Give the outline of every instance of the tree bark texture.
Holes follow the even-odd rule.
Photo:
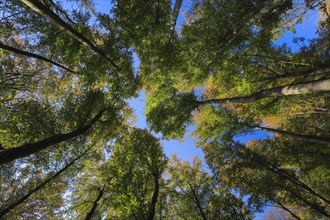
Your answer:
[[[176,23],[177,23],[177,20],[179,13],[182,3],[182,0],[176,0],[175,3],[173,11],[171,17],[170,34],[170,41],[172,41],[174,35]]]
[[[0,220],[3,217],[19,205],[23,203],[32,195],[42,189],[42,188],[53,180],[70,167],[78,160],[84,156],[93,146],[91,147],[85,151],[79,156],[73,160],[63,168],[60,170],[55,174],[49,178],[44,181],[36,187],[31,190],[26,194],[20,198],[16,201],[9,205],[3,209],[1,207],[0,216]]]
[[[10,162],[16,159],[22,158],[33,154],[45,149],[50,146],[64,142],[84,134],[85,133],[101,118],[103,114],[107,109],[103,109],[86,125],[70,132],[65,134],[57,134],[47,138],[34,143],[28,143],[21,146],[0,151],[0,165],[3,164]]]
[[[307,135],[303,135],[290,132],[277,129],[271,128],[255,125],[249,125],[241,123],[238,124],[240,124],[247,127],[254,128],[261,130],[269,131],[270,132],[283,135],[289,137],[299,140],[310,142],[326,144],[330,144],[330,138],[320,137],[313,136]]]
[[[90,220],[94,214],[98,206],[98,203],[102,197],[104,192],[104,186],[99,192],[98,196],[94,202],[93,201],[93,205],[91,209],[87,215],[85,219],[86,220]]]
[[[4,45],[0,40],[0,48],[7,51],[13,52],[13,53],[25,56],[30,57],[44,61],[61,68],[66,70],[67,71],[72,73],[76,73],[75,71],[71,70],[63,65],[53,61],[45,57],[32,53],[20,50],[16,48],[10,47],[12,46]]]
[[[55,23],[63,30],[65,31],[82,44],[90,48],[93,52],[106,59],[117,69],[119,70],[119,67],[114,63],[115,62],[108,57],[107,57],[105,53],[101,50],[93,43],[80,33],[77,31],[75,29],[65,22],[57,15],[51,10],[47,7],[37,0],[22,0],[23,3],[39,14],[43,16],[48,18]]]
[[[296,84],[291,85],[272,88],[270,89],[262,90],[248,96],[237,97],[220,99],[212,99],[200,101],[197,101],[198,104],[221,104],[232,103],[237,104],[254,102],[266,98],[273,97],[286,96],[304,94],[312,93],[317,92],[326,92],[330,91],[330,79],[322,79],[324,80],[319,80]]]
[[[156,204],[158,199],[159,191],[159,183],[158,176],[154,176],[155,186],[151,202],[149,209],[148,218],[146,219],[150,220],[153,220],[156,212]]]

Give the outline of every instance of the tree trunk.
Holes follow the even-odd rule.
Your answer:
[[[170,34],[170,43],[172,40],[174,35],[176,23],[179,13],[182,3],[182,0],[176,0],[175,3],[175,4],[171,17]]]
[[[274,202],[280,206],[281,208],[289,213],[290,213],[290,215],[296,219],[301,220],[303,220],[295,214],[289,209],[284,206],[279,200],[273,198]]]
[[[308,142],[312,142],[326,144],[330,144],[330,138],[319,137],[306,135],[297,134],[281,130],[265,127],[260,126],[256,125],[249,125],[241,123],[237,123],[239,124],[247,127],[254,128],[271,132],[278,134],[279,134],[290,137],[295,139],[304,141]]]
[[[189,182],[187,182],[191,191],[192,191],[194,199],[194,201],[199,210],[200,213],[203,219],[203,220],[207,220],[207,218],[204,212],[198,197],[196,194],[195,190],[191,185]]]
[[[0,48],[5,50],[8,51],[25,56],[34,58],[45,61],[46,62],[51,63],[51,64],[66,70],[72,73],[76,73],[75,71],[71,70],[68,68],[62,65],[42,56],[32,53],[23,51],[16,48],[10,47],[12,46],[4,45],[0,40]]]
[[[319,80],[303,83],[286,86],[277,87],[270,89],[262,90],[255,93],[251,95],[247,96],[229,98],[219,99],[212,99],[200,101],[196,102],[201,105],[206,104],[219,104],[234,103],[234,104],[254,102],[264,98],[273,97],[286,96],[293,95],[306,94],[316,92],[321,92],[330,91],[330,79],[322,79],[324,80]]]
[[[295,197],[297,198],[297,201],[301,201],[307,205],[312,209],[328,217],[330,217],[330,215],[325,208],[314,202],[309,201],[301,195],[297,194],[302,191],[298,188],[300,187],[302,186],[288,177],[289,173],[288,175],[284,175],[283,173],[279,172],[280,168],[274,169],[275,166],[272,166],[267,163],[263,157],[255,153],[249,149],[248,148],[244,148],[246,153],[247,151],[248,153],[249,154],[239,153],[238,152],[238,156],[249,161],[250,161],[256,165],[260,166],[270,171],[276,175],[280,178],[282,179],[276,183],[284,190],[290,193]],[[299,187],[297,188],[298,189],[293,190],[288,187],[290,186],[283,181],[281,180],[285,179]],[[271,199],[275,202],[276,202],[273,198]],[[315,197],[315,193],[312,193],[314,196]]]
[[[330,67],[326,67],[326,68],[319,69],[311,71],[305,72],[299,72],[289,73],[281,75],[280,75],[273,77],[263,78],[255,82],[261,82],[265,81],[274,80],[285,78],[296,77],[307,77],[321,75],[330,73]]]
[[[87,132],[102,116],[104,112],[108,110],[108,108],[102,110],[86,125],[68,133],[64,134],[57,134],[47,138],[34,143],[28,143],[23,145],[19,147],[7,149],[3,151],[0,151],[0,165],[3,164],[10,162],[16,159],[22,158],[38,152],[50,146],[72,139],[81,135]]]
[[[32,195],[42,189],[45,185],[49,183],[53,180],[70,167],[78,160],[84,156],[93,146],[84,151],[80,156],[79,156],[72,161],[63,168],[60,170],[55,174],[30,191],[15,202],[11,204],[2,210],[0,212],[0,220],[3,217],[16,207],[24,202]]]
[[[57,15],[54,12],[44,5],[37,0],[22,0],[23,3],[39,14],[43,16],[48,18],[58,25],[61,29],[65,31],[82,44],[90,48],[93,52],[106,59],[118,70],[119,70],[119,68],[111,59],[107,57],[105,53],[95,46],[93,43],[80,33],[78,32],[68,24],[65,22]]]
[[[289,192],[297,198],[298,198],[298,202],[299,200],[301,201],[307,205],[312,209],[317,212],[329,218],[330,218],[330,212],[329,214],[325,208],[320,206],[317,204],[313,203],[309,201],[305,198],[302,197],[302,196],[282,185],[280,185],[285,191]]]
[[[155,180],[154,178],[155,184],[155,186],[153,194],[151,203],[149,209],[148,217],[147,220],[153,220],[155,215],[156,205],[158,197],[159,191],[159,183],[158,176],[156,175],[154,176]]]
[[[269,169],[273,172],[279,175],[297,185],[319,199],[320,200],[329,205],[330,205],[330,201],[319,194],[313,190],[307,185],[305,184],[295,177],[291,175],[282,169],[275,166],[265,164],[265,166],[268,166],[268,170]]]
[[[85,219],[86,220],[90,220],[94,214],[97,208],[99,200],[102,198],[104,191],[105,186],[104,188],[103,186],[99,193],[97,198],[96,199],[93,203],[93,205],[91,209],[87,215]]]
[[[283,169],[272,164],[266,161],[265,161],[264,157],[259,155],[255,153],[250,150],[246,149],[249,153],[253,155],[253,157],[252,161],[257,164],[269,170],[280,177],[289,181],[292,183],[301,190],[305,190],[306,191],[324,203],[325,203],[330,206],[330,201],[315,191],[307,185],[294,176],[290,174]],[[249,157],[245,159],[252,160]]]

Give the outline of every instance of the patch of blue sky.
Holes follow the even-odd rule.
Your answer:
[[[160,133],[157,134],[153,133],[157,138],[160,138],[166,155],[170,158],[173,153],[177,155],[179,159],[183,160],[187,160],[191,162],[195,156],[200,158],[204,158],[204,154],[202,150],[196,147],[195,144],[196,139],[188,135],[193,132],[195,128],[194,126],[188,127],[183,141],[173,140],[166,140],[162,139],[162,134]],[[137,119],[136,123],[136,127],[143,129],[148,129],[146,121],[146,117],[144,113],[145,105],[144,100],[146,97],[145,93],[140,92],[138,97],[128,100],[128,102],[133,109],[135,113]]]
[[[302,23],[296,25],[293,32],[288,31],[284,33],[284,35],[274,43],[274,44],[279,46],[283,44],[286,44],[293,52],[297,52],[301,47],[308,45],[308,41],[316,37],[317,37],[317,29],[319,17],[319,12],[318,12],[314,10],[309,12],[305,15],[305,18]],[[301,42],[294,43],[294,39],[296,38],[300,38],[301,37],[305,39],[305,41]]]

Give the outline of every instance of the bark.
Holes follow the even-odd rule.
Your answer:
[[[50,9],[37,0],[22,0],[23,3],[39,14],[43,16],[48,18],[55,23],[63,30],[65,31],[82,44],[90,48],[93,52],[106,59],[117,69],[119,70],[119,67],[114,63],[115,62],[108,57],[107,57],[105,53],[97,47],[96,47],[94,43],[93,43],[80,33],[64,21]]]
[[[151,220],[153,220],[154,219],[156,206],[157,201],[159,193],[159,182],[157,174],[154,178],[155,184],[155,186],[151,202],[149,209],[148,218],[146,219]]]
[[[55,174],[49,178],[44,181],[36,187],[23,196],[15,202],[9,205],[0,211],[0,219],[1,219],[12,210],[18,206],[19,205],[23,203],[32,195],[40,190],[46,185],[52,181],[62,173],[68,169],[70,167],[78,160],[84,156],[93,146],[91,147],[85,151],[79,156],[73,160],[63,168],[60,170]]]
[[[325,198],[313,190],[308,186],[295,177],[286,172],[280,168],[273,166],[264,165],[269,167],[266,167],[271,170],[273,172],[279,175],[297,185],[322,201],[330,205],[330,201]]]
[[[189,182],[187,182],[191,191],[192,191],[194,199],[195,204],[196,204],[203,219],[203,220],[207,220],[207,218],[204,212],[198,197],[195,190],[191,185]]]
[[[175,3],[175,4],[171,17],[170,34],[170,41],[172,41],[174,35],[176,23],[179,13],[182,3],[182,0],[176,0]]]
[[[13,53],[25,56],[30,57],[44,61],[61,68],[67,70],[67,71],[72,73],[76,73],[75,71],[71,70],[63,65],[55,62],[45,57],[32,53],[20,50],[16,48],[10,47],[12,46],[4,45],[0,40],[0,48],[7,51],[13,52]]]
[[[63,10],[51,0],[48,1],[51,3],[51,4],[55,9],[57,13],[59,12],[65,17],[67,21],[73,24],[77,24],[73,21],[72,20],[67,13]]]
[[[306,94],[316,92],[321,92],[330,91],[330,79],[322,79],[324,80],[319,80],[302,83],[285,86],[277,87],[269,89],[259,91],[255,93],[248,96],[237,97],[220,99],[212,99],[200,101],[196,102],[201,105],[204,104],[221,104],[232,103],[236,104],[243,103],[248,103],[257,101],[261,99],[272,97],[287,96],[293,95]]]
[[[101,118],[104,112],[108,110],[108,108],[107,108],[100,111],[89,123],[82,127],[80,127],[68,133],[62,134],[57,134],[47,138],[34,143],[28,143],[21,146],[15,148],[11,148],[3,151],[0,151],[0,165],[3,164],[10,162],[16,159],[23,158],[38,152],[45,149],[50,146],[61,143],[62,142],[67,141],[84,134],[85,133]]]
[[[286,187],[280,184],[280,185],[285,191],[289,192],[294,196],[307,205],[312,209],[317,212],[329,218],[330,218],[330,213],[327,212],[325,208],[320,206],[317,204],[313,203],[309,201],[305,198],[304,198],[300,195],[290,189],[289,189]]]
[[[248,127],[253,128],[255,128],[261,130],[263,130],[278,134],[293,138],[295,139],[304,141],[309,142],[319,143],[326,144],[330,144],[330,138],[320,137],[313,136],[307,135],[303,135],[290,132],[276,129],[266,127],[255,125],[249,125],[241,123],[238,124]]]
[[[258,82],[268,81],[271,80],[275,80],[284,78],[297,77],[302,77],[300,76],[307,77],[321,75],[325,74],[330,73],[330,67],[326,67],[326,68],[319,69],[311,71],[306,72],[302,72],[288,73],[283,75],[279,75],[275,77],[261,78],[263,79],[258,80]]]
[[[281,206],[281,208],[289,213],[290,213],[290,215],[296,219],[301,220],[303,220],[295,214],[289,209],[284,206],[281,202],[276,199],[273,199],[275,203],[279,205],[280,208]]]
[[[251,151],[249,151],[254,157],[253,161],[258,164],[264,167],[280,177],[289,181],[302,190],[304,190],[306,191],[316,198],[329,205],[330,205],[330,201],[322,196],[312,189],[307,185],[294,176],[290,174],[283,169],[274,165],[268,163],[264,161],[264,158],[263,158],[257,154],[256,154]]]
[[[94,214],[97,208],[99,200],[102,198],[104,192],[104,188],[106,187],[103,187],[100,191],[97,198],[96,199],[93,203],[93,205],[91,209],[87,215],[85,219],[86,220],[90,220]]]

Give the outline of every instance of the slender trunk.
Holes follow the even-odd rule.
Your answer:
[[[307,77],[321,75],[325,74],[330,73],[330,67],[326,67],[326,68],[319,69],[311,71],[305,72],[301,72],[289,73],[281,75],[280,75],[273,77],[263,78],[255,82],[261,82],[265,81],[274,80],[285,78],[294,77],[301,77],[299,76]]]
[[[281,202],[276,199],[273,199],[276,204],[277,204],[284,210],[291,214],[291,216],[295,218],[295,219],[302,220],[302,219],[295,214],[289,209],[284,206]]]
[[[265,164],[265,166],[268,166],[268,170],[269,169],[273,172],[279,175],[295,184],[299,186],[308,192],[322,201],[330,205],[330,201],[319,194],[312,189],[307,185],[305,184],[295,177],[291,175],[285,171],[280,168],[279,168],[275,166],[270,165],[270,166]]]
[[[55,174],[49,178],[44,181],[36,187],[23,196],[15,202],[9,205],[0,211],[0,220],[3,217],[16,207],[24,202],[32,195],[42,189],[42,188],[53,180],[70,167],[78,160],[84,156],[93,146],[91,147],[85,151],[79,156],[73,160],[63,168],[60,170]]]
[[[245,159],[247,159],[269,170],[277,175],[281,178],[287,179],[297,185],[297,183],[293,181],[286,176],[282,175],[284,174],[278,172],[278,169],[274,169],[274,166],[270,166],[267,162],[264,162],[264,160],[260,155],[256,154],[249,150],[250,149],[244,148],[251,154],[248,154],[248,158],[245,154],[239,153],[239,156]],[[327,212],[325,208],[316,203],[311,202],[304,198],[293,190],[289,188],[287,184],[284,184],[285,183],[281,180],[276,183],[284,190],[290,193],[300,201],[304,203],[316,211],[330,218],[330,214],[328,213]],[[295,191],[300,192],[299,188]],[[280,184],[282,183],[285,185]],[[275,201],[274,199],[271,200]]]
[[[295,139],[304,141],[309,142],[319,143],[326,144],[330,144],[330,138],[320,137],[313,136],[307,135],[303,135],[290,132],[276,129],[266,127],[255,125],[250,125],[242,123],[237,123],[239,124],[247,127],[254,128],[271,132],[293,138]]]
[[[104,112],[108,110],[108,108],[102,110],[86,125],[68,133],[64,134],[57,134],[47,138],[34,143],[28,143],[18,147],[14,148],[7,149],[3,151],[0,151],[0,165],[3,164],[10,162],[16,159],[22,158],[33,154],[45,149],[50,146],[72,139],[81,135],[87,132],[102,116]]]
[[[299,200],[301,201],[307,205],[312,209],[317,212],[329,218],[330,218],[330,213],[328,213],[324,207],[321,207],[317,204],[311,202],[302,197],[302,196],[282,185],[280,185],[285,191],[289,192]]]
[[[151,202],[149,209],[149,211],[148,215],[147,220],[153,220],[155,215],[156,205],[159,193],[159,184],[158,175],[156,175],[154,176],[155,186]]]
[[[176,23],[179,13],[182,3],[182,0],[176,0],[175,3],[175,4],[171,17],[170,34],[170,41],[172,41],[174,35]]]
[[[119,68],[114,62],[114,61],[107,57],[106,54],[97,47],[96,47],[94,43],[93,43],[80,33],[77,31],[75,29],[65,22],[57,15],[51,10],[47,7],[37,0],[22,0],[23,3],[39,14],[43,16],[48,18],[58,25],[61,29],[65,31],[82,44],[90,48],[93,52],[106,59],[117,69],[119,70]]]
[[[55,9],[57,13],[59,12],[65,17],[67,21],[73,24],[77,24],[73,21],[72,20],[67,13],[63,10],[51,0],[48,1],[51,3],[51,4]]]
[[[286,86],[277,87],[269,89],[259,91],[255,93],[248,96],[237,97],[220,99],[212,99],[200,101],[197,101],[197,104],[203,105],[204,104],[219,104],[234,103],[234,104],[254,102],[266,98],[271,97],[286,96],[304,94],[316,92],[330,91],[330,79],[322,79],[324,80],[319,80],[303,83]]]
[[[281,203],[277,203],[281,208],[289,213],[290,213],[290,215],[296,219],[301,220],[301,218],[300,218],[295,214],[292,212],[291,211],[291,210],[287,208],[283,205]]]
[[[61,64],[55,62],[45,57],[32,53],[20,50],[16,48],[10,47],[12,46],[4,45],[0,40],[0,48],[4,50],[8,51],[25,56],[35,58],[46,62],[51,63],[51,64],[66,70],[72,73],[76,73],[75,71],[71,70],[70,69],[66,67]]]
[[[90,220],[94,214],[97,208],[99,200],[102,198],[104,192],[104,188],[106,187],[103,187],[100,191],[97,198],[96,199],[93,203],[93,205],[91,209],[87,215],[85,219],[86,220]]]
[[[207,218],[204,212],[200,202],[197,195],[196,194],[195,190],[191,185],[189,182],[187,182],[191,191],[192,191],[194,199],[195,204],[196,204],[203,219],[203,220],[207,220]]]
[[[280,177],[289,181],[298,187],[302,188],[301,189],[306,191],[315,197],[320,200],[324,203],[326,203],[329,205],[330,205],[330,201],[319,194],[307,185],[299,180],[299,179],[285,171],[285,170],[281,168],[271,164],[266,161],[265,160],[263,157],[249,150],[247,151],[254,156],[253,162],[258,164],[274,173]]]

